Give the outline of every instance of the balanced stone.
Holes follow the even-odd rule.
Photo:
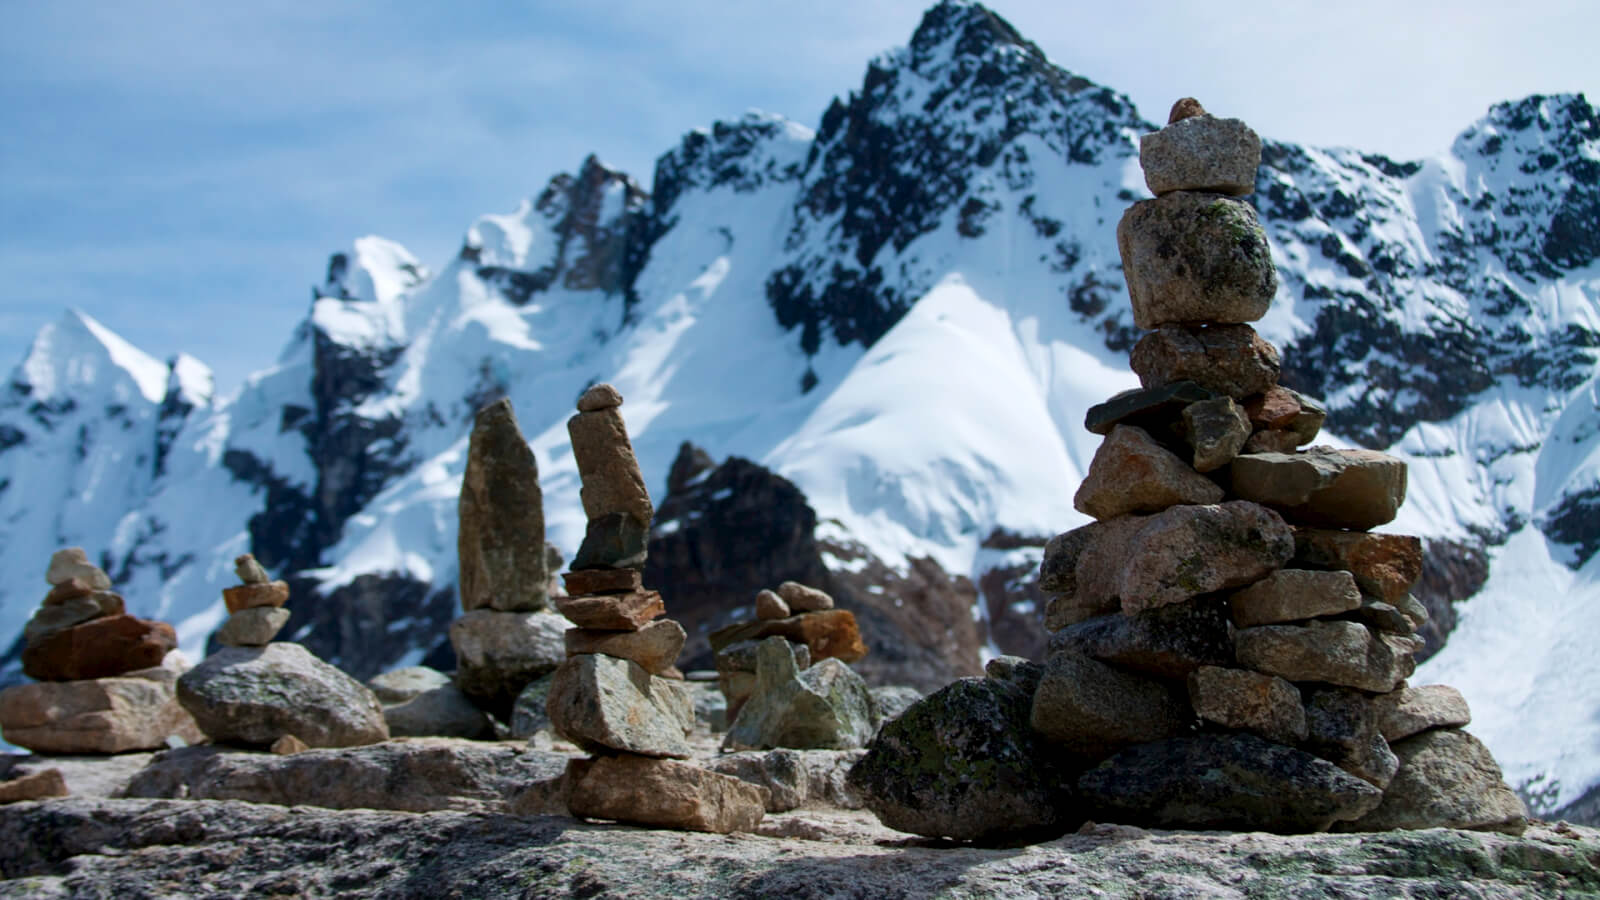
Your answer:
[[[1373,633],[1362,624],[1345,621],[1313,621],[1304,625],[1269,625],[1240,629],[1235,634],[1235,651],[1240,664],[1296,682],[1319,682],[1350,687],[1375,693],[1388,693],[1415,669],[1413,639]]]
[[[757,594],[755,601],[755,612],[758,619],[779,619],[788,617],[791,613],[789,606],[776,592],[764,589]]]
[[[222,589],[223,597],[227,610],[231,614],[247,609],[262,607],[281,607],[289,600],[290,590],[288,583],[282,580],[262,583],[248,583]]]
[[[1368,597],[1363,597],[1359,606],[1353,610],[1345,617],[1362,623],[1376,630],[1398,635],[1411,635],[1415,633],[1422,622],[1415,621],[1393,605]]]
[[[1190,117],[1207,115],[1206,111],[1197,99],[1190,97],[1185,97],[1175,102],[1169,113],[1168,125]]]
[[[1229,602],[1233,623],[1240,627],[1279,623],[1343,613],[1360,607],[1363,599],[1354,579],[1348,572],[1282,569],[1230,596]]]
[[[1097,451],[1086,475],[1074,497],[1074,506],[1080,511],[1102,520],[1137,512],[1157,512],[1179,504],[1207,504],[1220,502],[1224,496],[1223,488],[1193,470],[1181,459],[1154,441],[1145,430],[1120,424],[1114,428]]]
[[[1251,435],[1251,426],[1241,407],[1231,397],[1220,397],[1213,400],[1197,402],[1184,407],[1182,417],[1185,437],[1193,451],[1192,464],[1195,470],[1202,473],[1214,471],[1225,466],[1240,453]]]
[[[1186,701],[1165,682],[1127,673],[1089,658],[1080,652],[1066,649],[1052,653],[1033,699],[1030,720],[1032,728],[1070,754],[1089,761],[1102,758],[1125,746],[1157,740],[1182,733],[1187,727],[1192,714]]]
[[[1048,645],[1051,653],[1071,649],[1122,669],[1165,678],[1183,678],[1199,667],[1229,665],[1234,661],[1231,631],[1221,604],[1214,598],[1201,598],[1191,602],[1159,607],[1130,615],[1116,613],[1095,617],[1066,627],[1053,634]]]
[[[1277,383],[1281,365],[1278,351],[1247,324],[1200,326],[1166,324],[1141,338],[1131,351],[1130,364],[1146,389],[1181,381],[1189,381],[1214,392],[1234,398],[1241,398],[1271,390]]]
[[[1111,821],[1162,828],[1281,832],[1286,833],[1325,831],[1335,822],[1355,820],[1377,807],[1384,797],[1378,788],[1304,751],[1274,744],[1252,734],[1236,733],[1179,737],[1127,748],[1084,774],[1076,783],[1081,795]]]
[[[75,578],[81,581],[92,590],[110,591],[112,584],[109,577],[100,567],[90,562],[84,549],[80,547],[69,547],[57,551],[53,554],[47,568],[46,581],[54,587]]]
[[[1192,671],[1187,680],[1190,700],[1196,713],[1203,719],[1232,729],[1249,731],[1275,743],[1293,745],[1305,739],[1308,733],[1305,712],[1300,693],[1292,684],[1280,678],[1246,670],[1206,666]]]
[[[24,647],[20,657],[24,674],[39,681],[66,681],[113,677],[136,670],[159,666],[166,655],[178,646],[175,631],[169,624],[144,620],[128,615],[116,615],[97,618],[48,634]]]
[[[693,764],[630,756],[606,756],[591,760],[574,759],[569,762],[566,777],[568,788],[567,806],[573,816],[620,821],[651,826],[716,833],[753,831],[764,815],[767,799],[765,790],[735,777],[714,772]]]
[[[234,561],[235,572],[242,584],[265,584],[271,581],[269,575],[252,554],[247,553],[237,556]]]
[[[457,659],[456,684],[494,715],[507,716],[517,695],[533,680],[553,670],[565,659],[564,634],[568,624],[562,617],[546,611],[528,613],[478,609],[459,618],[450,625],[449,637]]]
[[[1160,432],[1181,416],[1182,410],[1192,403],[1216,399],[1216,394],[1192,382],[1181,381],[1154,388],[1133,389],[1119,393],[1108,400],[1091,407],[1086,413],[1085,428],[1092,433],[1106,435],[1118,424],[1133,424],[1153,432]]]
[[[1456,688],[1446,685],[1437,684],[1414,687],[1405,687],[1374,699],[1373,704],[1379,732],[1391,743],[1403,740],[1431,728],[1460,727],[1471,723],[1471,715],[1466,700]]]
[[[864,680],[838,659],[826,659],[802,671],[797,665],[788,641],[780,637],[768,637],[759,644],[755,689],[738,713],[724,742],[724,749],[744,750],[783,747],[807,749],[850,749],[864,746],[874,733],[873,702]]]
[[[1405,497],[1407,479],[1405,462],[1377,451],[1315,447],[1299,454],[1268,453],[1239,455],[1230,465],[1233,492],[1239,497],[1274,507],[1296,523],[1339,528],[1368,529],[1392,521]]]
[[[588,520],[584,539],[572,563],[573,570],[619,568],[642,568],[647,558],[649,525],[626,512],[615,512]]]
[[[640,591],[642,584],[642,578],[639,569],[623,568],[621,569],[579,569],[561,574],[568,595],[578,596],[592,594],[627,593]]]
[[[598,383],[586,389],[580,397],[577,403],[577,409],[581,412],[592,412],[620,407],[623,403],[623,398],[620,392],[613,386],[608,383]]]
[[[402,703],[426,692],[453,682],[449,675],[427,666],[410,666],[377,675],[367,681],[366,685],[384,705]]]
[[[784,619],[764,620],[732,625],[713,632],[707,637],[712,648],[716,652],[739,641],[760,639],[776,635],[807,645],[813,662],[832,657],[848,663],[857,661],[866,655],[867,649],[861,638],[859,627],[854,614],[845,609],[832,609],[795,615]]]
[[[1251,423],[1256,429],[1286,429],[1295,422],[1302,412],[1299,395],[1289,389],[1271,385],[1263,389],[1245,402],[1244,408]]]
[[[1473,736],[1455,729],[1434,729],[1395,743],[1392,748],[1399,761],[1399,769],[1384,793],[1382,803],[1369,814],[1340,828],[1351,831],[1379,831],[1397,829],[1462,828],[1521,834],[1527,826],[1527,808],[1505,783],[1500,769],[1489,750]]]
[[[581,628],[608,630],[638,630],[654,619],[664,614],[665,608],[660,593],[653,591],[635,591],[630,593],[556,598],[556,607],[560,614]]]
[[[510,400],[504,397],[476,412],[458,504],[458,528],[459,591],[464,612],[488,608],[504,611],[536,611],[548,605],[549,572],[546,567],[545,524],[536,460],[521,432]]]
[[[1137,328],[1152,329],[1167,323],[1247,323],[1261,318],[1269,307],[1278,285],[1266,237],[1253,208],[1246,202],[1214,194],[1177,191],[1131,205],[1118,224],[1117,238]]]
[[[122,615],[125,610],[123,599],[120,595],[109,591],[94,591],[87,594],[40,606],[24,626],[23,637],[25,643],[36,643],[51,634],[101,617]]]
[[[661,619],[650,623],[637,631],[606,631],[573,627],[565,632],[564,645],[568,656],[597,653],[633,661],[653,675],[661,675],[673,666],[686,640],[686,633],[679,623],[670,619]]]
[[[622,752],[648,756],[686,758],[693,752],[685,737],[694,724],[690,698],[678,682],[651,675],[632,661],[596,654],[573,656],[556,669],[546,702],[553,731],[588,751],[600,753]]]
[[[1155,132],[1140,137],[1140,160],[1146,183],[1152,193],[1159,196],[1175,191],[1205,191],[1238,196],[1253,193],[1261,155],[1261,142],[1257,134],[1239,119],[1221,119],[1203,114],[1183,118]]]
[[[175,735],[189,745],[206,740],[193,718],[177,701],[174,686],[176,673],[164,668],[153,668],[113,678],[19,684],[0,691],[0,738],[38,753],[107,754],[164,748],[169,736]]]
[[[1422,547],[1419,538],[1406,535],[1376,534],[1312,528],[1295,528],[1294,533],[1296,546],[1294,564],[1308,568],[1344,570],[1352,574],[1361,590],[1391,604],[1401,603],[1422,573]]]
[[[216,633],[216,641],[223,646],[264,646],[274,638],[289,620],[291,614],[289,610],[276,607],[266,606],[244,609],[231,615]]]
[[[54,585],[42,601],[42,605],[53,605],[95,593],[96,589],[91,586],[87,580],[80,578],[69,578],[58,584]]]
[[[648,528],[653,516],[653,508],[619,409],[611,406],[579,413],[568,420],[568,430],[582,485],[580,495],[586,515],[591,521],[615,513],[625,513]]]
[[[344,747],[374,743],[390,737],[379,701],[366,687],[330,664],[319,660],[298,643],[274,643],[260,648],[226,647],[213,654],[177,680],[178,699],[212,740],[267,747],[284,734],[293,734],[313,747]]]
[[[1082,819],[1071,806],[1071,791],[1053,749],[1029,726],[1030,695],[1011,683],[982,678],[961,678],[928,696],[882,727],[863,758],[849,772],[849,784],[884,825],[902,832],[961,840],[992,840],[1004,837],[1058,832],[1077,826]]]
[[[788,606],[793,613],[813,612],[834,609],[834,601],[832,596],[821,590],[793,581],[784,581],[777,589],[778,595]]]

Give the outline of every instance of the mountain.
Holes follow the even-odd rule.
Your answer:
[[[1045,538],[1085,522],[1070,501],[1099,441],[1081,427],[1087,407],[1136,383],[1126,364],[1134,330],[1113,235],[1122,210],[1147,194],[1137,162],[1137,135],[1154,129],[1125,96],[1057,66],[998,16],[975,3],[945,0],[928,11],[907,45],[871,61],[860,88],[825,109],[816,130],[764,113],[692,131],[659,159],[649,187],[591,157],[507,214],[482,216],[436,273],[395,243],[368,236],[334,257],[276,364],[220,399],[196,359],[156,362],[76,312],[40,332],[0,405],[0,556],[13,576],[0,590],[0,628],[17,634],[44,586],[27,582],[57,545],[84,544],[115,577],[135,613],[171,620],[192,654],[219,622],[233,555],[248,549],[296,588],[290,635],[360,676],[424,660],[450,668],[445,626],[456,615],[455,506],[473,410],[509,395],[540,467],[550,539],[571,555],[584,527],[564,421],[587,384],[615,383],[645,476],[658,494],[651,577],[696,631],[735,614],[753,586],[789,573],[828,583],[877,636],[870,675],[925,685],[976,670],[983,653],[1038,651],[1038,593],[1031,580]],[[1392,529],[1428,538],[1422,594],[1435,613],[1435,653],[1417,676],[1462,687],[1510,782],[1539,790],[1540,812],[1576,801],[1600,779],[1600,561],[1600,113],[1580,94],[1500,103],[1440,154],[1420,162],[1265,140],[1255,196],[1281,281],[1262,333],[1282,347],[1288,384],[1327,401],[1329,441],[1388,450],[1411,463],[1410,498]]]

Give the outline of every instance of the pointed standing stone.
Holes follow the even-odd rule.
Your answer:
[[[547,606],[549,578],[546,562],[544,517],[536,461],[519,428],[509,399],[503,398],[476,413],[459,502],[458,550],[462,607],[466,613],[483,607],[504,611],[537,611]]]
[[[601,384],[588,389],[578,402],[579,413],[568,420],[568,430],[582,485],[579,493],[590,525],[573,568],[640,567],[643,563],[643,545],[654,511],[620,411],[622,397],[611,385]]]

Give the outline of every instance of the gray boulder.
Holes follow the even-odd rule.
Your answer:
[[[1473,736],[1457,729],[1433,729],[1395,743],[1392,747],[1400,766],[1384,793],[1382,804],[1364,817],[1340,827],[1345,831],[1381,831],[1395,829],[1462,828],[1520,834],[1527,828],[1527,808],[1505,783],[1500,769],[1489,750]]]
[[[178,700],[193,717],[200,728],[215,741],[267,747],[285,734],[292,734],[312,747],[342,747],[374,743],[390,737],[379,701],[365,686],[295,643],[275,643],[259,648],[229,647],[216,652],[177,679]]]
[[[1314,620],[1304,625],[1270,625],[1238,629],[1235,633],[1235,652],[1241,665],[1295,682],[1318,682],[1355,688],[1372,693],[1384,693],[1392,690],[1415,670],[1414,650],[1420,645],[1415,639],[1373,632],[1359,622]]]
[[[1265,741],[1253,734],[1199,734],[1149,743],[1125,749],[1078,778],[1077,787],[1084,801],[1095,806],[1101,820],[1163,828],[1223,829],[1287,833],[1325,831],[1335,822],[1354,820],[1377,807],[1383,793],[1370,784],[1309,753]]]
[[[488,715],[474,704],[470,698],[453,683],[448,682],[401,702],[383,706],[383,714],[391,735],[397,737],[454,737],[472,739],[492,739],[495,734],[494,723]]]
[[[550,721],[547,709],[547,703],[554,672],[531,681],[518,696],[512,710],[509,727],[511,737],[519,739],[531,738],[537,731],[550,728]]]
[[[796,665],[789,641],[777,636],[764,639],[759,648],[755,689],[737,715],[723,743],[724,749],[751,750],[781,747],[800,748],[848,749],[863,747],[874,733],[872,697],[863,679],[840,660],[828,658],[802,671]]]
[[[1043,833],[1059,833],[1077,826],[1082,819],[1072,808],[1066,775],[1058,769],[1057,754],[1029,726],[1029,694],[1011,684],[988,678],[962,678],[928,696],[884,727],[849,773],[848,783],[880,821],[890,828],[922,835],[976,841]]]
[[[565,659],[564,634],[569,625],[566,619],[551,611],[523,612],[505,612],[489,609],[480,609],[463,615],[451,624],[448,634],[458,662],[456,684],[497,718],[507,718],[517,696],[533,680],[554,670]]]
[[[693,726],[693,707],[680,682],[654,676],[629,660],[591,654],[572,657],[555,670],[546,705],[554,732],[594,753],[620,752],[655,757],[689,758],[693,750],[685,738]]]
[[[1261,141],[1255,132],[1239,119],[1223,119],[1204,114],[1178,120],[1155,132],[1140,137],[1140,160],[1150,192],[1159,196],[1173,191],[1194,190],[1241,196],[1253,193],[1261,154]]]
[[[286,607],[260,606],[240,610],[231,614],[214,636],[220,646],[240,647],[261,647],[271,642],[289,620],[291,613]]]
[[[923,698],[924,693],[913,687],[904,685],[889,685],[870,688],[870,693],[872,704],[872,721],[880,725],[897,717]]]
[[[1213,194],[1178,191],[1131,205],[1118,223],[1117,238],[1137,328],[1152,329],[1167,323],[1247,323],[1261,318],[1267,312],[1278,285],[1267,238],[1252,207],[1246,202]]]

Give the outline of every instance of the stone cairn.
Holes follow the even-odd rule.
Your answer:
[[[1034,829],[1068,829],[1085,818],[1156,827],[1279,831],[1374,830],[1444,826],[1521,832],[1527,814],[1484,745],[1460,729],[1471,718],[1461,694],[1446,686],[1407,687],[1427,612],[1408,592],[1422,570],[1418,538],[1369,532],[1393,519],[1405,497],[1405,463],[1376,451],[1311,447],[1325,416],[1318,403],[1278,384],[1280,353],[1247,324],[1265,315],[1278,286],[1265,233],[1243,196],[1254,190],[1260,140],[1242,121],[1210,117],[1192,98],[1175,105],[1168,127],[1141,138],[1140,157],[1154,199],[1136,203],[1124,214],[1116,233],[1137,326],[1149,330],[1130,353],[1142,386],[1088,410],[1086,428],[1105,437],[1075,497],[1075,507],[1098,521],[1053,538],[1041,563],[1039,587],[1052,596],[1044,622],[1052,633],[1044,665],[1007,657],[990,663],[988,680],[964,679],[913,708],[886,728],[850,777],[885,823],[902,830],[974,839]],[[980,770],[995,790],[965,788]]]
[[[708,638],[713,650],[720,689],[726,699],[728,720],[732,721],[756,688],[758,647],[760,642],[774,636],[785,638],[792,646],[795,667],[802,672],[814,662],[833,657],[843,663],[852,663],[864,657],[867,651],[853,612],[835,608],[833,597],[822,590],[792,581],[785,581],[775,589],[764,589],[758,592],[754,600],[755,620],[731,624],[712,633]]]
[[[547,712],[554,731],[595,756],[568,763],[569,809],[576,816],[720,833],[752,830],[764,814],[767,798],[758,787],[684,761],[693,754],[686,738],[695,723],[691,699],[673,665],[687,637],[678,622],[659,618],[666,611],[660,593],[643,588],[641,578],[653,509],[621,415],[622,396],[611,385],[601,384],[587,389],[567,425],[582,484],[581,497],[589,523],[584,541],[564,579],[569,596],[556,599],[557,610],[575,625],[564,633],[566,657],[549,684]]]
[[[174,684],[182,664],[173,627],[166,623],[143,620],[127,614],[122,596],[112,591],[112,581],[101,568],[89,562],[83,548],[70,547],[53,554],[45,576],[50,588],[38,610],[24,627],[21,661],[24,674],[39,683],[17,685],[0,692],[0,733],[8,742],[42,753],[116,753],[165,747],[174,736],[182,743],[200,742],[205,737],[175,699]]]
[[[291,592],[286,581],[273,581],[252,554],[245,553],[234,560],[235,571],[242,584],[223,589],[224,604],[231,615],[215,635],[218,644],[230,647],[260,647],[269,644],[288,621],[291,612],[283,608]]]

